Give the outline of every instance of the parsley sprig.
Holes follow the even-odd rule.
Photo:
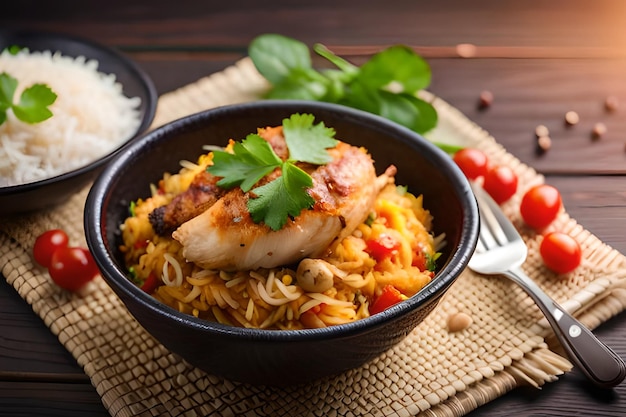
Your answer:
[[[246,206],[254,222],[259,223],[263,222],[274,231],[280,230],[286,223],[288,219],[298,216],[302,210],[311,208],[316,201],[306,192],[313,184],[311,176],[296,165],[297,161],[318,165],[329,163],[331,158],[327,150],[336,146],[338,142],[335,138],[335,130],[325,126],[323,122],[314,125],[314,116],[310,114],[293,114],[290,118],[282,120],[283,132],[290,156],[284,161],[275,153],[270,144],[257,134],[250,134],[244,140],[233,145],[232,152],[220,151],[213,151],[213,164],[207,168],[210,173],[221,178],[217,183],[218,186],[229,189],[239,186],[243,192],[251,192]],[[281,175],[267,183],[253,188],[260,180],[277,169],[281,169]]]
[[[12,102],[18,85],[18,80],[5,72],[0,74],[0,125],[6,121],[7,117],[7,112],[10,108],[17,118],[22,121],[30,124],[39,123],[51,117],[52,113],[48,107],[56,101],[57,95],[47,85],[38,83],[34,84],[23,90],[17,103]]]
[[[437,126],[438,115],[432,104],[419,98],[416,94],[430,85],[432,73],[429,64],[411,48],[404,45],[394,45],[375,54],[367,61],[359,67],[336,55],[322,44],[314,44],[312,49],[316,54],[325,59],[336,68],[316,70],[312,64],[311,52],[305,43],[282,35],[269,33],[258,36],[251,42],[248,49],[249,55],[260,74],[272,85],[264,97],[270,99],[300,99],[335,103],[362,110],[379,115],[404,126],[422,135]],[[447,153],[455,153],[459,147],[442,143],[434,143]]]

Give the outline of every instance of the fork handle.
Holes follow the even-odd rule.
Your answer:
[[[573,317],[549,296],[531,279],[518,267],[504,274],[519,284],[537,304],[544,314],[551,325],[556,335],[570,358],[592,382],[599,386],[607,388],[614,387],[623,381],[626,376],[626,363],[610,348],[602,342],[585,326]]]

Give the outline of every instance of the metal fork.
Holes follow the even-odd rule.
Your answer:
[[[479,186],[471,184],[478,203],[481,223],[478,243],[474,254],[469,263],[469,268],[480,274],[505,276],[520,285],[535,302],[544,314],[562,345],[570,358],[592,382],[601,387],[615,387],[626,377],[626,364],[615,352],[595,337],[593,333],[561,307],[550,297],[530,278],[520,269],[527,256],[527,246],[514,226],[491,197]]]

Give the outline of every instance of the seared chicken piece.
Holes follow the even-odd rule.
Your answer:
[[[171,234],[178,226],[200,214],[217,202],[227,191],[215,185],[219,179],[206,171],[203,171],[195,176],[188,189],[174,198],[169,204],[157,208],[149,214],[149,221],[157,234],[163,236]],[[282,127],[272,127],[263,129],[259,129],[259,133],[272,147],[277,155],[283,159],[287,159],[288,151],[282,132]]]
[[[246,207],[249,195],[236,188],[229,191],[203,213],[181,225],[171,236],[183,245],[183,254],[186,259],[208,269],[249,270],[261,267],[269,268],[293,263],[305,257],[321,256],[331,243],[352,233],[356,227],[366,219],[378,194],[383,187],[394,180],[395,167],[389,167],[385,173],[377,177],[371,156],[363,149],[341,142],[336,147],[328,150],[333,159],[330,163],[321,166],[301,165],[310,174],[314,182],[308,193],[316,200],[311,210],[304,210],[295,219],[289,219],[282,229],[273,232],[267,225],[254,223]],[[269,142],[275,147],[276,135]]]
[[[214,204],[226,191],[216,185],[218,178],[205,171],[203,171],[195,176],[188,189],[184,192],[176,196],[169,204],[154,209],[148,216],[150,223],[157,234],[162,236],[170,234],[180,225],[201,213]]]

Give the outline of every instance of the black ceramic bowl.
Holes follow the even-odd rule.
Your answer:
[[[225,378],[257,384],[282,385],[305,382],[355,368],[376,357],[400,341],[431,312],[446,291],[464,269],[475,247],[478,228],[478,213],[473,195],[465,178],[449,156],[420,136],[402,127],[371,114],[335,105],[312,102],[284,101],[261,101],[218,108],[186,117],[154,130],[131,145],[108,165],[94,184],[87,199],[84,219],[87,241],[104,278],[143,327],[165,346],[199,368]],[[336,129],[338,139],[368,148],[380,172],[392,163],[398,167],[397,184],[406,184],[413,193],[424,195],[425,206],[433,213],[435,233],[446,233],[447,244],[440,259],[440,267],[433,281],[413,297],[369,318],[343,325],[321,329],[289,331],[236,328],[202,320],[174,311],[145,293],[128,280],[122,256],[118,249],[120,242],[120,225],[127,215],[130,200],[149,197],[149,184],[158,182],[164,171],[178,172],[181,159],[193,160],[202,153],[202,146],[208,144],[225,146],[229,138],[240,140],[258,127],[281,124],[282,120],[296,112],[313,114],[316,120]]]
[[[8,47],[16,46],[34,51],[43,51],[48,50],[72,57],[83,56],[88,59],[95,59],[99,62],[98,71],[116,75],[116,80],[122,85],[124,94],[129,97],[138,97],[142,100],[139,109],[141,121],[135,133],[129,140],[136,138],[147,130],[154,118],[158,96],[150,78],[139,66],[116,50],[82,38],[58,33],[52,33],[17,31],[0,31],[0,51]],[[51,207],[67,200],[69,196],[78,191],[94,179],[104,166],[124,145],[122,144],[111,152],[86,165],[65,173],[26,184],[0,187],[0,216],[10,216]]]

